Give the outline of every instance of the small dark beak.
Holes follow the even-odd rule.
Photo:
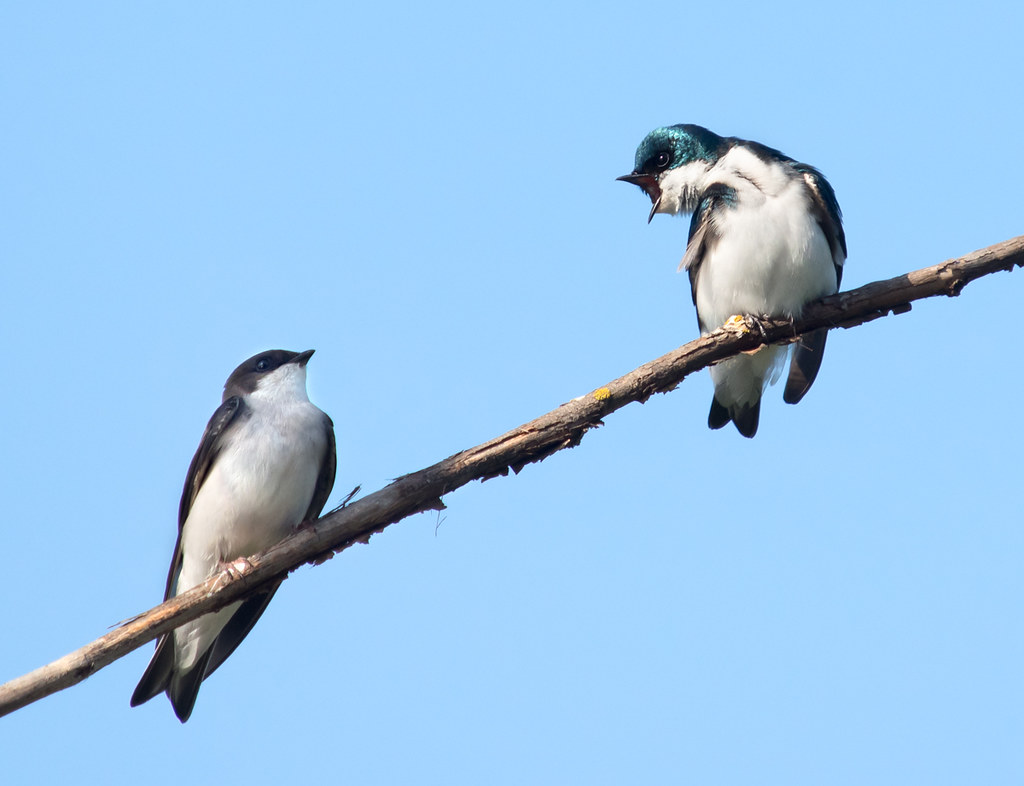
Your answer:
[[[656,177],[653,175],[634,172],[617,178],[617,180],[623,181],[638,186],[648,195],[652,202],[652,207],[648,219],[648,224],[652,220],[658,209],[661,199],[661,189]]]
[[[300,353],[290,362],[304,367],[315,352],[315,350],[311,349]]]

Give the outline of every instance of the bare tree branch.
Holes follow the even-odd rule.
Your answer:
[[[959,258],[826,298],[806,308],[800,320],[759,320],[756,329],[749,319],[744,329],[721,329],[691,342],[619,378],[497,438],[454,455],[427,468],[399,478],[381,490],[327,514],[265,552],[248,559],[253,568],[240,575],[220,574],[191,590],[144,613],[89,644],[32,672],[0,686],[0,715],[8,714],[45,696],[82,681],[96,671],[169,630],[234,601],[306,563],[318,563],[402,519],[422,511],[443,508],[442,496],[470,482],[520,471],[526,464],[540,460],[557,451],[578,445],[587,431],[602,424],[602,418],[631,402],[647,400],[652,394],[670,391],[688,375],[721,360],[765,344],[790,341],[802,334],[821,327],[852,327],[881,317],[910,311],[912,301],[939,295],[957,296],[969,282],[994,272],[1024,265],[1024,236],[1017,237]]]

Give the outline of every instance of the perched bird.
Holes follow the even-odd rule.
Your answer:
[[[223,570],[228,562],[257,553],[287,536],[298,524],[318,517],[332,491],[336,469],[336,445],[332,420],[309,401],[306,390],[306,365],[313,353],[269,350],[244,361],[226,380],[222,404],[210,419],[188,471],[179,508],[178,536],[166,584],[165,600],[176,596]],[[254,626],[280,585],[275,586],[186,624],[160,637],[155,653],[130,700],[134,707],[165,691],[182,724],[190,717],[202,681],[226,660]]]
[[[847,251],[839,206],[833,188],[819,171],[762,144],[731,137],[721,137],[698,125],[684,124],[658,128],[646,136],[636,151],[634,171],[617,179],[640,186],[653,201],[648,221],[657,213],[692,214],[688,242],[680,267],[687,270],[702,335],[722,326],[733,315],[797,318],[806,303],[838,291]],[[761,397],[766,385],[777,381],[790,348],[771,346],[749,355],[737,356],[709,368],[715,389],[708,420],[709,428],[717,429],[732,421],[743,436],[752,438],[757,431]],[[828,331],[823,329],[804,335],[796,344],[783,397],[790,404],[798,403],[814,381],[822,360]]]

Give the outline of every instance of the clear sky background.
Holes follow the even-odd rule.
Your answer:
[[[161,599],[185,471],[230,370],[264,348],[317,349],[309,368],[310,396],[336,423],[340,463],[332,507],[357,483],[366,491],[506,431],[697,336],[687,277],[676,273],[689,222],[662,216],[647,225],[648,199],[614,178],[632,169],[635,146],[652,127],[684,121],[763,142],[822,169],[834,185],[847,220],[846,289],[960,255],[1024,232],[1024,100],[1020,4],[975,2],[959,12],[932,3],[576,4],[145,3],[21,3],[0,5],[2,270],[4,571],[0,572],[0,680],[16,677],[88,642]],[[705,428],[712,387],[705,371],[670,393],[612,415],[576,449],[446,497],[449,510],[410,518],[322,566],[297,571],[241,648],[203,688],[190,723],[180,726],[164,696],[133,710],[127,701],[153,650],[149,644],[78,685],[0,720],[0,765],[5,783],[268,783],[291,779],[359,784],[809,784],[1004,783],[1024,781],[1024,663],[1019,314],[1024,273],[998,274],[904,315],[832,334],[817,385],[797,408],[769,390],[755,440]]]

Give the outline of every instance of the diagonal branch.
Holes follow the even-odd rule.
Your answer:
[[[587,431],[601,425],[604,417],[631,402],[647,400],[651,395],[672,390],[688,375],[724,359],[765,344],[791,341],[797,336],[822,327],[852,327],[888,315],[908,312],[912,301],[938,295],[957,296],[969,282],[994,272],[1024,266],[1024,236],[1019,236],[959,258],[822,299],[806,308],[802,317],[794,322],[780,319],[759,320],[759,330],[719,330],[691,342],[611,382],[501,436],[398,479],[381,490],[334,511],[298,531],[264,553],[250,558],[252,569],[234,578],[222,573],[191,590],[136,617],[84,647],[0,687],[0,715],[8,714],[41,698],[75,684],[129,652],[184,623],[233,602],[306,563],[318,563],[402,519],[422,511],[443,508],[442,496],[474,480],[484,480],[516,471],[561,449],[577,446]]]

